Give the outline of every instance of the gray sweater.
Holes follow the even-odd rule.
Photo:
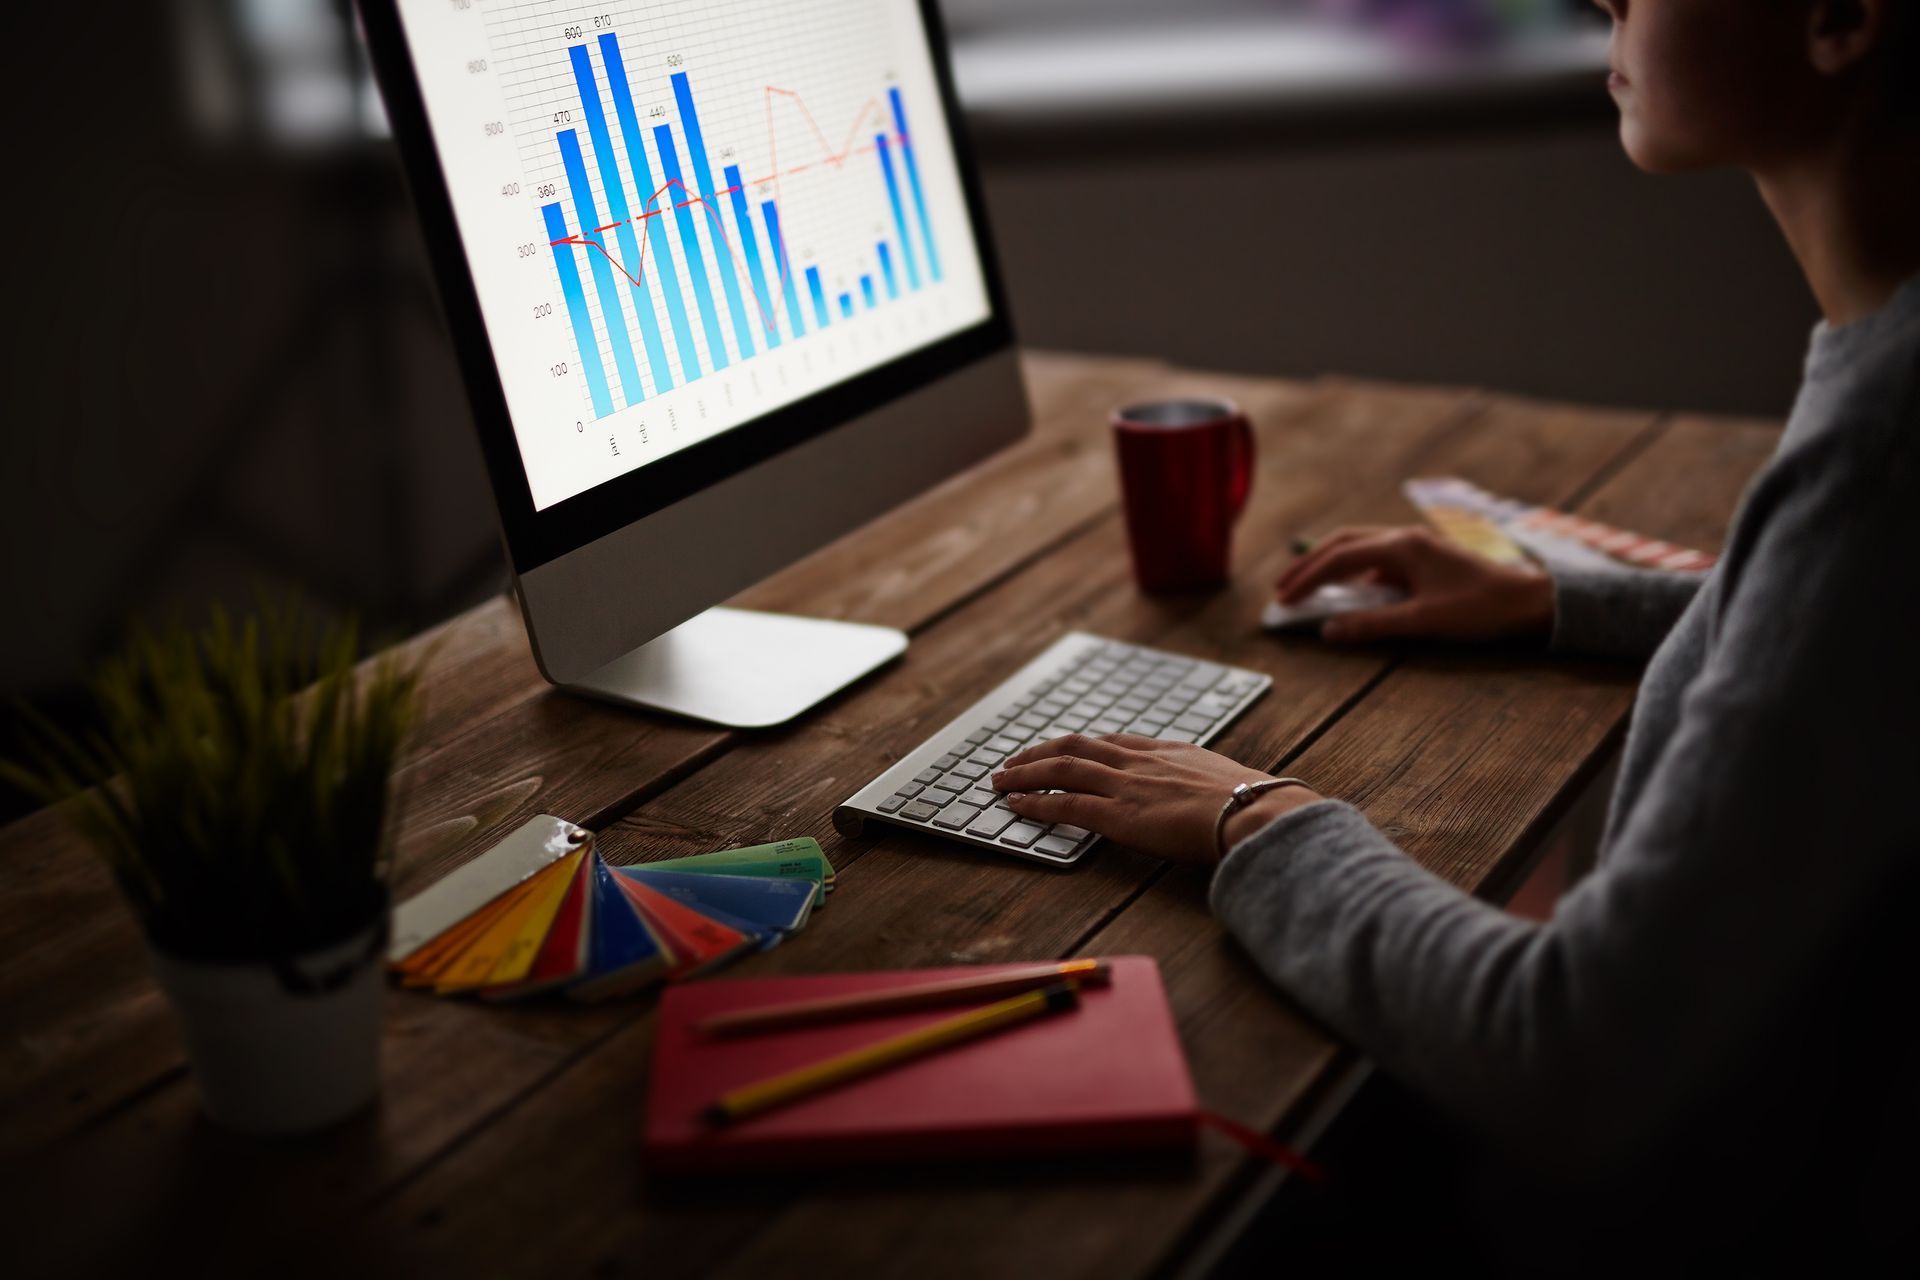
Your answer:
[[[1911,559],[1920,548],[1920,277],[1878,314],[1842,329],[1816,328],[1801,390],[1777,453],[1744,497],[1722,559],[1704,579],[1638,572],[1556,572],[1555,649],[1651,658],[1636,704],[1597,869],[1564,897],[1547,924],[1519,920],[1454,888],[1411,861],[1351,806],[1331,799],[1292,811],[1231,849],[1212,882],[1212,908],[1273,980],[1380,1065],[1518,1152],[1585,1174],[1703,1160],[1775,1179],[1821,1150],[1853,1172],[1883,1159],[1910,1169],[1920,1071],[1913,1020],[1920,963],[1911,916],[1920,909],[1920,812],[1912,802],[1920,781],[1920,611]],[[1767,1141],[1787,1143],[1787,1161],[1767,1156]]]

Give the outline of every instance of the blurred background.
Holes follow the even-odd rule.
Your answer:
[[[944,0],[959,82],[1022,341],[1037,346],[1146,355],[1235,371],[1447,381],[1608,404],[1779,414],[1788,406],[1813,308],[1778,236],[1740,175],[1649,180],[1620,156],[1605,78],[1607,33],[1599,12],[1570,0]],[[288,593],[323,614],[358,610],[374,642],[414,632],[500,591],[506,578],[483,471],[407,195],[347,5],[336,0],[153,0],[103,13],[40,4],[6,17],[16,117],[44,121],[19,173],[37,199],[15,199],[7,371],[7,456],[0,474],[7,610],[0,691],[64,718],[80,714],[79,679],[133,618]]]

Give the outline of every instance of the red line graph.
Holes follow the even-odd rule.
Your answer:
[[[856,111],[840,148],[836,150],[798,91],[767,85],[763,90],[770,171],[766,177],[749,181],[751,186],[771,185],[775,204],[782,208],[781,179],[824,166],[841,172],[850,158],[877,150],[873,141],[857,142],[869,114],[881,111],[878,95],[871,97]],[[637,289],[646,290],[645,267],[650,237],[640,237],[639,260],[633,273],[595,237],[632,221],[636,226],[667,211],[654,206],[663,194],[676,187],[689,198],[668,206],[674,209],[698,206],[705,210],[714,235],[736,268],[740,257],[727,232],[719,209],[677,179],[669,179],[643,205],[643,215],[594,228],[592,232],[550,240],[551,247],[566,244],[597,251]],[[774,106],[776,97],[795,105],[822,152],[820,157],[781,170],[778,158],[778,136]],[[769,310],[754,293],[753,303],[767,335],[777,335],[778,314],[790,285],[791,267],[783,244],[772,245],[776,283]],[[731,186],[715,193],[716,197],[740,191],[740,186]]]

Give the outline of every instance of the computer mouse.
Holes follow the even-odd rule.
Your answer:
[[[1405,600],[1408,594],[1400,588],[1378,583],[1348,582],[1324,585],[1291,606],[1272,600],[1265,607],[1261,616],[1262,627],[1271,630],[1295,629],[1315,625],[1337,614],[1381,607]]]

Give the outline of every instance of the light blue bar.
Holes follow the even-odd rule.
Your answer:
[[[627,405],[641,402],[646,394],[635,362],[614,270],[606,253],[588,250],[602,315]],[[557,138],[582,239],[591,235],[601,224],[575,131],[570,129],[558,132]]]
[[[660,125],[653,130],[656,147],[662,166],[664,185],[670,188],[661,198],[673,210],[709,349],[709,360],[715,370],[726,368],[729,363],[724,340],[713,298],[703,249],[699,238],[692,193],[685,184],[670,126]]]
[[[924,241],[930,274],[936,283],[941,280],[942,274],[910,135],[907,127],[901,90],[896,86],[889,89],[893,117]]]
[[[780,228],[778,212],[773,201],[769,200],[761,203],[761,210],[768,234],[794,337],[804,336],[806,331],[800,310],[797,291]]]
[[[883,171],[910,288],[917,290],[920,286],[920,277],[909,235],[898,184],[886,134],[875,135],[875,143]]]
[[[598,39],[632,174],[640,190],[643,218],[647,225],[649,253],[657,271],[679,354],[681,370],[687,382],[701,377],[702,369],[684,305],[683,297],[663,218],[656,213],[652,197],[658,189],[646,154],[624,63],[614,35],[607,32]]]
[[[842,291],[838,296],[838,305],[842,318],[852,318],[854,314],[852,299],[850,293]]]
[[[563,297],[597,417],[613,413],[613,407],[592,325],[591,317],[574,257],[574,245],[559,242],[567,239],[568,235],[559,203],[542,205],[542,213],[562,287]]]
[[[821,328],[827,327],[829,320],[829,314],[817,266],[809,266],[805,272],[817,324]]]
[[[899,295],[898,286],[889,245],[884,240],[876,243],[876,249],[889,299],[897,299]]]
[[[872,276],[868,274],[863,274],[858,278],[864,302],[866,308],[871,309],[876,305],[876,296]]]
[[[657,393],[673,388],[674,381],[655,315],[652,299],[644,287],[642,258],[632,224],[628,198],[616,162],[603,108],[586,46],[569,46],[569,56],[584,110],[611,222],[618,224],[615,230],[634,302],[644,346]]]
[[[781,341],[771,298],[768,291],[758,245],[740,172],[737,166],[727,166],[722,173],[728,184],[736,226],[758,307],[757,318],[769,348],[778,347]]]
[[[683,71],[670,76],[689,153],[689,159],[700,194],[706,203],[703,207],[715,251],[717,270],[722,282],[741,358],[752,355],[756,350],[742,299],[738,281],[739,266],[727,242],[709,162],[687,76]]]

